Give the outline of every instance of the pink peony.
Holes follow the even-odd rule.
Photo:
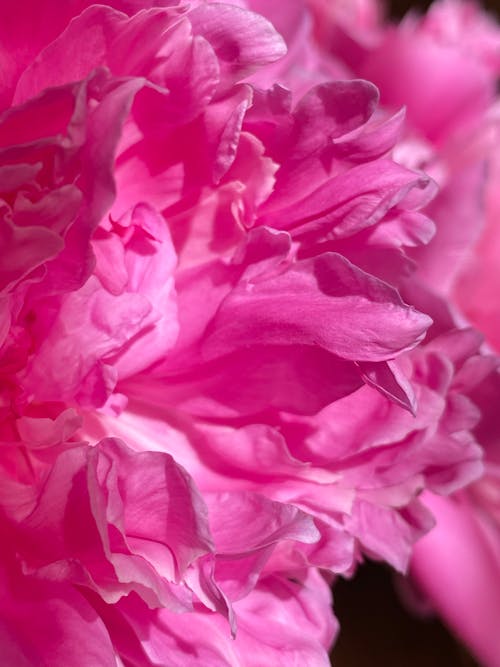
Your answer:
[[[412,280],[420,247],[429,242],[436,226],[423,211],[436,194],[436,183],[418,168],[394,159],[405,150],[403,113],[380,108],[377,87],[365,80],[340,80],[347,68],[325,57],[313,42],[309,14],[299,2],[277,31],[260,13],[270,10],[258,1],[229,3],[121,0],[104,5],[21,1],[0,7],[3,70],[0,119],[3,265],[0,370],[2,376],[0,530],[6,539],[1,568],[7,592],[1,606],[0,643],[10,665],[68,665],[75,642],[84,647],[77,657],[80,665],[325,665],[336,630],[328,586],[332,574],[351,573],[364,553],[385,560],[404,572],[415,541],[432,526],[432,517],[418,498],[424,489],[444,494],[454,492],[481,474],[481,453],[474,436],[480,417],[472,396],[479,381],[491,373],[473,333],[457,330],[445,308]],[[308,39],[306,63],[296,56],[301,35]]]
[[[443,618],[454,632],[466,643],[482,664],[493,667],[499,665],[499,643],[494,621],[500,612],[500,598],[498,584],[500,573],[500,515],[499,511],[500,483],[499,465],[500,457],[497,407],[500,394],[500,386],[497,371],[478,383],[473,393],[474,399],[481,409],[481,419],[476,429],[477,438],[485,448],[485,472],[482,477],[464,490],[446,498],[430,493],[425,493],[424,500],[436,519],[436,527],[415,546],[410,571],[420,593]],[[490,357],[498,370],[498,357]]]
[[[469,424],[485,451],[485,475],[467,489],[448,499],[427,491],[423,496],[438,525],[415,546],[411,571],[421,590],[485,665],[500,665],[500,647],[493,621],[500,615],[500,597],[498,593],[500,543],[498,500],[500,492],[498,419],[495,411],[499,399],[498,370],[499,335],[497,293],[498,275],[498,104],[496,92],[500,62],[500,33],[497,26],[472,3],[449,1],[435,3],[424,17],[410,15],[398,26],[385,25],[378,3],[356,3],[353,12],[347,12],[341,3],[310,1],[318,19],[318,40],[358,76],[365,76],[379,85],[382,103],[391,108],[405,104],[408,122],[407,135],[397,148],[396,157],[405,164],[423,167],[440,183],[440,192],[426,209],[438,227],[436,237],[428,246],[416,249],[412,257],[418,262],[417,274],[402,292],[408,297],[410,293],[420,306],[432,296],[436,308],[423,308],[434,317],[434,328],[472,324],[484,333],[490,345],[482,346],[480,356],[467,356],[482,343],[478,334],[473,348],[463,348],[461,366],[453,385],[461,388],[480,410]],[[462,421],[470,407],[457,403],[456,414]],[[461,339],[466,342],[465,329]]]
[[[482,664],[493,667],[500,665],[500,645],[493,621],[500,613],[500,592],[498,583],[500,575],[500,433],[498,429],[497,405],[500,398],[500,386],[497,373],[476,389],[476,401],[481,407],[482,417],[477,430],[478,437],[485,449],[485,475],[465,491],[451,498],[438,498],[430,494],[426,496],[426,502],[437,518],[437,528],[417,546],[412,562],[412,574],[419,587],[454,630],[470,647]],[[464,253],[457,277],[452,286],[452,298],[463,316],[485,334],[488,349],[498,355],[500,351],[500,335],[496,285],[499,279],[497,263],[499,205],[498,192],[499,179],[498,164],[498,150],[496,144],[490,153],[487,165],[488,178],[485,185],[485,224],[477,243]],[[493,113],[492,118],[496,125],[495,131],[498,138],[498,121]]]
[[[435,2],[424,17],[409,13],[398,26],[383,22],[382,5],[375,0],[355,2],[348,12],[342,2],[325,3],[320,0],[309,0],[321,27],[319,36],[324,47],[350,69],[350,76],[367,78],[379,87],[382,106],[395,110],[404,106],[407,122],[406,135],[395,152],[396,159],[406,165],[423,169],[439,183],[440,191],[426,211],[436,224],[436,236],[431,244],[416,249],[412,256],[418,262],[417,277],[435,291],[447,297],[468,249],[478,240],[483,222],[482,194],[485,157],[495,141],[492,113],[500,64],[500,39],[497,26],[473,2],[450,0]]]

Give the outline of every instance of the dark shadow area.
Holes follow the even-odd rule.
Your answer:
[[[340,623],[341,629],[339,637],[332,653],[332,664],[337,667],[480,667],[457,642],[436,618],[422,619],[411,614],[403,607],[393,586],[393,574],[386,566],[368,563],[360,568],[354,579],[350,581],[340,580],[334,589],[335,611]]]
[[[391,16],[397,19],[405,15],[408,10],[412,8],[415,8],[421,11],[426,11],[424,10],[430,6],[432,0],[422,0],[418,1],[414,0],[393,0],[387,4],[390,6],[390,12]],[[489,11],[500,15],[500,0],[481,0],[477,3],[484,7]]]
[[[409,9],[415,8],[421,11],[425,11],[430,5],[432,0],[422,0],[418,2],[410,0],[394,0],[388,3],[390,10],[390,15],[394,18],[398,19],[405,15]]]

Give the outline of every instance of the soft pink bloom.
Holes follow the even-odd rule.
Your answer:
[[[457,0],[443,0],[433,4],[425,16],[409,13],[398,26],[384,23],[381,4],[374,0],[353,3],[352,10],[348,11],[342,2],[327,3],[310,0],[321,28],[320,38],[324,47],[350,69],[351,76],[367,78],[379,87],[382,106],[395,110],[404,106],[407,123],[407,135],[395,153],[396,160],[408,165],[422,168],[436,179],[441,190],[426,211],[436,224],[436,235],[432,244],[416,250],[413,256],[418,262],[417,276],[435,291],[448,295],[458,270],[470,246],[478,239],[483,224],[482,193],[485,158],[495,141],[490,112],[495,99],[497,78],[500,65],[500,37],[497,26],[472,2]],[[333,39],[339,30],[346,39]]]
[[[431,294],[442,294],[449,303],[436,299],[434,308],[424,308],[434,319],[434,328],[472,324],[483,332],[489,345],[476,357],[462,345],[460,368],[453,384],[475,403],[467,406],[462,397],[454,409],[458,433],[466,421],[485,450],[485,475],[466,490],[449,498],[428,491],[423,496],[436,521],[436,527],[416,545],[412,563],[412,573],[421,590],[458,635],[465,640],[484,665],[500,665],[500,646],[494,620],[500,615],[500,535],[498,507],[500,488],[498,469],[500,458],[497,408],[499,399],[498,360],[491,352],[500,350],[498,303],[498,238],[499,201],[497,84],[500,65],[500,30],[474,3],[449,1],[435,3],[424,17],[409,15],[398,27],[384,23],[379,3],[356,3],[350,14],[341,3],[310,2],[319,20],[317,35],[324,47],[350,67],[352,75],[367,77],[379,86],[382,104],[390,108],[406,107],[407,135],[397,148],[394,156],[405,164],[424,167],[440,184],[440,192],[425,210],[436,223],[437,235],[427,247],[419,248],[412,255],[418,265],[416,277],[426,286],[419,297],[416,278],[403,292],[408,299],[408,288],[421,309]],[[457,362],[449,336],[442,351]],[[474,350],[482,343],[477,335]]]
[[[267,11],[263,3],[157,2],[59,3],[5,2],[0,9],[3,61],[0,127],[2,242],[0,361],[1,392],[0,529],[7,545],[1,561],[9,592],[2,604],[0,641],[12,664],[67,666],[71,642],[85,645],[81,665],[235,665],[324,665],[336,630],[327,583],[329,573],[350,573],[365,553],[405,570],[414,543],[433,523],[418,497],[423,489],[451,494],[481,473],[480,454],[473,433],[480,417],[470,392],[492,370],[478,353],[479,339],[467,331],[458,331],[423,288],[412,291],[413,254],[433,236],[435,225],[423,211],[436,194],[436,183],[409,160],[396,160],[405,123],[401,111],[380,109],[378,88],[364,80],[339,80],[346,68],[326,58],[310,40],[303,63],[296,52],[302,35],[311,40],[310,14],[298,2],[278,33],[269,20],[250,10]],[[21,639],[18,620],[52,612],[61,642],[41,624]]]
[[[484,665],[495,667],[500,665],[500,644],[494,621],[500,614],[500,435],[498,427],[498,405],[500,398],[498,372],[485,383],[478,384],[475,400],[481,409],[482,417],[477,429],[478,438],[485,448],[485,475],[464,491],[451,498],[439,498],[430,494],[426,495],[426,502],[437,519],[437,527],[417,545],[413,558],[411,572],[420,589],[457,634],[467,643]],[[499,281],[498,262],[499,217],[498,194],[499,179],[498,166],[498,150],[494,149],[489,159],[485,201],[486,223],[480,239],[465,255],[451,293],[462,314],[485,333],[488,350],[500,352],[498,291],[495,287]]]
[[[500,435],[498,427],[498,403],[500,396],[499,371],[478,383],[472,395],[481,410],[481,419],[475,432],[485,449],[485,474],[466,489],[446,499],[427,492],[423,497],[436,519],[436,527],[416,545],[411,564],[411,574],[420,591],[437,611],[484,665],[494,667],[500,664],[500,645],[494,619],[500,614],[500,593],[499,589],[500,563]],[[498,368],[498,357],[495,361]]]

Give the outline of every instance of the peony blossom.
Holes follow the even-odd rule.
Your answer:
[[[409,15],[398,27],[385,24],[378,3],[356,3],[350,13],[339,3],[310,2],[319,21],[317,39],[356,76],[365,76],[379,85],[382,103],[388,107],[406,106],[408,124],[405,139],[399,144],[397,158],[406,164],[420,165],[438,181],[441,190],[426,210],[436,224],[437,234],[431,243],[414,251],[417,269],[409,289],[413,295],[424,289],[418,300],[432,296],[438,309],[431,313],[436,327],[475,325],[485,336],[488,344],[481,346],[481,338],[476,334],[478,357],[465,359],[458,383],[480,411],[473,432],[485,451],[485,473],[479,481],[448,499],[426,491],[424,501],[435,517],[436,527],[415,546],[411,570],[420,590],[485,665],[499,665],[500,648],[493,620],[500,614],[500,598],[498,593],[500,541],[498,518],[499,479],[498,475],[499,437],[495,411],[498,400],[498,306],[497,302],[498,214],[498,115],[496,91],[500,61],[500,33],[494,22],[470,2],[436,2],[425,16]],[[464,405],[459,410],[465,416]]]
[[[457,492],[482,473],[480,390],[495,370],[475,332],[458,327],[447,307],[427,287],[425,250],[439,225],[432,218],[448,184],[414,156],[435,135],[412,136],[412,127],[369,80],[344,76],[352,64],[332,59],[314,42],[311,15],[298,1],[286,20],[262,2],[113,1],[105,3],[5,2],[0,9],[4,71],[1,83],[2,261],[0,528],[6,543],[0,562],[5,592],[0,608],[0,645],[9,665],[89,666],[198,665],[202,666],[325,665],[337,630],[328,587],[333,575],[349,575],[366,554],[405,572],[416,540],[433,526],[433,517],[419,496],[425,491],[445,495]],[[305,61],[297,52],[306,39]]]
[[[462,492],[451,498],[438,498],[429,494],[425,501],[437,519],[437,528],[417,545],[412,562],[412,574],[419,587],[454,630],[470,647],[482,664],[493,667],[500,664],[500,646],[495,629],[489,622],[500,614],[500,593],[498,584],[500,573],[500,518],[499,509],[500,487],[500,436],[496,411],[500,395],[498,372],[476,388],[476,400],[481,409],[482,417],[477,429],[477,435],[485,450],[485,475]],[[500,351],[499,340],[497,293],[494,288],[498,281],[497,260],[499,207],[498,202],[498,149],[494,144],[487,163],[488,177],[485,186],[485,218],[484,227],[478,241],[464,254],[457,277],[452,286],[452,297],[462,316],[479,328],[484,333],[489,351],[497,356]],[[498,122],[495,108],[491,115],[495,124],[493,128],[498,137]]]

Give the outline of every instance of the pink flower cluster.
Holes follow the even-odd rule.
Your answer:
[[[334,576],[351,575],[365,555],[406,571],[417,540],[439,522],[422,547],[442,530],[440,505],[484,513],[499,570],[498,462],[498,358],[470,325],[477,325],[499,351],[488,272],[498,242],[494,160],[498,114],[494,107],[500,31],[470,4],[442,1],[425,19],[411,18],[397,28],[383,23],[377,4],[312,1],[109,0],[105,5],[82,0],[6,0],[0,4],[0,248],[0,447],[0,515],[1,553],[0,652],[3,667],[204,667],[325,666],[337,630],[329,588]],[[423,556],[437,577],[445,558]],[[488,195],[487,226],[479,246],[486,186]],[[484,272],[473,268],[477,261],[490,262]]]

